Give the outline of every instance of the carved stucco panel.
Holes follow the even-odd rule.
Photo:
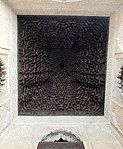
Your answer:
[[[0,104],[3,104],[1,103],[5,101],[3,100],[7,100],[5,99],[6,97],[9,93],[9,59],[8,55],[0,55],[0,58],[4,68],[5,73],[4,78],[5,82],[4,80],[3,85],[0,86]]]

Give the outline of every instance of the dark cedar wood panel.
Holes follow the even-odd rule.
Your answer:
[[[87,115],[91,116],[98,115],[103,115],[104,111],[105,85],[106,67],[107,45],[108,35],[109,17],[83,17],[61,16],[18,16],[18,60],[19,66],[18,70],[19,92],[19,115]]]
[[[84,145],[82,144],[84,143],[79,142],[81,143],[75,142],[69,142],[65,143],[61,142],[63,143],[58,142],[60,143],[48,142],[40,142],[38,145],[37,149],[85,149]]]

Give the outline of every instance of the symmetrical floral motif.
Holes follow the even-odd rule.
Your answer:
[[[109,18],[105,17],[88,17],[46,16],[18,16],[19,40],[19,114],[24,115],[103,115],[104,109],[105,82],[106,62],[106,56],[107,50],[106,50],[108,35],[108,26]]]

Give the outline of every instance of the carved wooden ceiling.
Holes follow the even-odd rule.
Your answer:
[[[115,11],[123,4],[123,0],[81,0],[77,2],[67,2],[65,3],[57,2],[57,0],[51,1],[53,0],[8,0],[8,4],[14,9],[17,14],[30,15],[43,15],[41,14],[49,15],[47,14],[56,15],[72,15],[95,16],[110,16],[111,13]]]
[[[19,114],[22,115],[103,115],[104,110],[105,88],[106,60],[108,33],[108,29],[109,17],[90,17],[56,16],[18,16],[19,50],[19,91]]]

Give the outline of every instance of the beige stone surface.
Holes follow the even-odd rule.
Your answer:
[[[11,106],[10,104],[11,112],[11,119],[15,119],[13,118],[17,117],[18,113],[18,101],[17,103],[18,97],[18,78],[17,80],[18,75],[17,77],[18,70],[17,63],[18,65],[17,56],[17,51],[18,53],[17,48],[17,15],[12,12],[14,11],[11,11],[11,16],[10,21],[11,19],[11,24],[10,28],[11,28],[10,40],[11,44],[10,49],[10,53],[9,58],[10,56],[9,70],[9,74],[10,78],[9,76],[10,88],[9,87],[10,91],[10,102]]]
[[[116,128],[123,134],[123,102],[122,100],[122,104],[119,104],[115,102],[112,102],[112,116],[111,121]]]
[[[10,106],[9,101],[5,103],[1,106],[0,107],[0,133],[3,132],[4,129],[9,125],[10,121]]]
[[[114,11],[119,8],[120,5],[123,4],[123,0],[86,0],[81,0],[77,2],[73,2],[63,3],[50,0],[13,0],[8,0],[9,5],[17,12],[17,14],[24,14],[47,15],[81,15],[86,16],[91,15],[108,16]]]
[[[108,47],[107,58],[107,63],[106,78],[106,82],[105,97],[105,115],[108,120],[110,120],[111,114],[111,102],[113,94],[114,83],[115,77],[115,66],[116,66],[114,57],[115,55],[115,51],[116,35],[116,29],[115,31],[117,24],[117,14],[114,12],[110,17],[109,35]]]
[[[0,0],[0,47],[4,48],[9,49],[10,45],[10,16],[9,14],[10,8],[6,6],[8,5],[5,5],[3,1]]]
[[[78,125],[78,123],[81,124],[87,124],[96,123],[94,124],[103,123],[108,123],[107,119],[103,116],[19,116],[15,118],[17,119],[16,120],[15,123],[18,124],[26,125],[30,124],[34,124],[38,125],[36,124],[47,125],[58,125],[59,127],[65,125],[69,125],[67,126],[74,124],[74,125]]]
[[[122,42],[123,36],[123,6],[119,8],[117,12],[117,26],[116,30],[117,34],[116,41],[116,53],[123,53],[123,40]]]

